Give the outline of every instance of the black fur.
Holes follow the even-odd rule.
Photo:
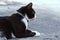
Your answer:
[[[0,32],[1,30],[7,39],[13,38],[12,37],[11,33],[13,33],[17,39],[18,38],[29,37],[31,37],[35,35],[35,33],[27,29],[26,30],[26,25],[21,21],[24,17],[17,13],[14,14],[13,14],[10,16],[0,17]],[[34,18],[35,12],[32,8],[32,3],[31,3],[26,6],[22,7],[18,10],[16,11],[22,13],[25,17],[25,13],[27,15],[29,19]]]

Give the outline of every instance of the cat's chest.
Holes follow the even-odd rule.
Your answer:
[[[28,28],[28,22],[26,18],[23,18],[22,21],[22,23],[23,21],[26,27],[27,30]]]

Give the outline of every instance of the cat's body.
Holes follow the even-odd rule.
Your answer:
[[[17,13],[13,14],[10,16],[0,17],[0,31],[2,31],[5,37],[8,39],[12,38],[11,32],[12,33],[14,34],[16,38],[19,38],[30,37],[34,36],[36,33],[31,31],[26,28],[28,25],[27,19],[25,17],[26,14],[28,18],[31,19],[35,17],[35,12],[32,8],[32,3],[28,4],[28,5],[23,7],[18,10],[17,9]],[[21,16],[21,14],[22,14],[22,15]]]

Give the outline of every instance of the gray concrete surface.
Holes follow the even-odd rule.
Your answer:
[[[31,30],[35,30],[40,32],[42,34],[38,37],[34,37],[22,38],[17,39],[19,38],[10,39],[13,40],[60,40],[60,33],[59,35],[60,31],[60,17],[56,14],[58,13],[54,11],[47,7],[48,8],[40,6],[34,7],[36,6],[32,7],[35,9],[37,17],[35,20],[29,22],[29,29]],[[5,6],[0,6],[0,16],[4,16],[9,15],[13,13],[14,13],[14,11],[18,9],[20,6]],[[8,9],[7,7],[8,7],[10,8]],[[55,13],[55,14],[54,15],[54,13]]]

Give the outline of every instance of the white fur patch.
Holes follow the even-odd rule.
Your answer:
[[[26,26],[26,30],[28,27],[28,23],[26,18],[23,18],[22,20],[25,24]]]
[[[35,37],[36,36],[40,36],[40,33],[37,31],[31,31],[36,33]]]
[[[36,13],[35,16],[33,19],[35,20],[36,18]]]

